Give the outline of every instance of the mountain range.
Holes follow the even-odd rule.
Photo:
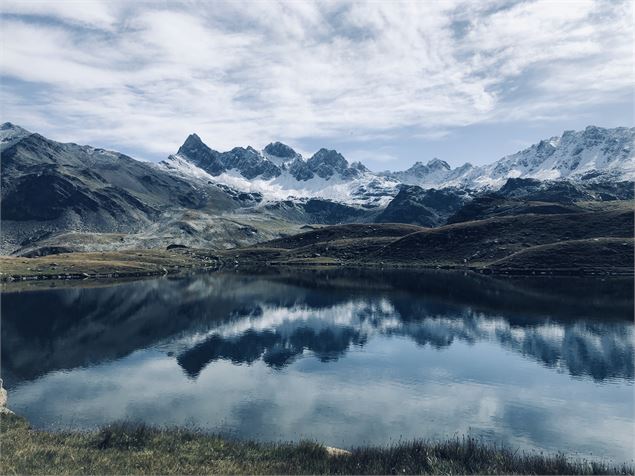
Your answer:
[[[278,142],[269,144],[260,152],[251,147],[237,147],[227,152],[218,152],[210,148],[195,134],[190,135],[177,153],[160,164],[167,169],[192,177],[208,176],[209,180],[260,193],[272,200],[293,197],[319,197],[368,206],[385,206],[398,192],[400,184],[415,185],[425,188],[442,188],[455,187],[474,190],[495,190],[503,186],[509,178],[530,178],[542,180],[568,180],[587,182],[634,180],[635,176],[635,165],[632,148],[635,137],[635,128],[623,128],[607,129],[591,126],[582,131],[566,131],[559,137],[553,137],[488,165],[474,166],[468,163],[454,169],[445,161],[435,158],[425,164],[418,162],[405,171],[373,173],[360,162],[350,163],[336,150],[321,149],[306,160],[289,146]]]
[[[191,133],[177,152],[158,164],[136,160],[121,153],[70,143],[59,143],[10,123],[0,125],[2,205],[0,253],[30,256],[68,251],[150,248],[178,244],[222,249],[274,239],[316,225],[348,223],[406,223],[430,227],[502,214],[572,212],[581,201],[632,200],[635,165],[632,148],[635,128],[607,129],[591,126],[580,132],[568,131],[485,166],[464,165],[453,169],[448,163],[435,158],[426,164],[418,162],[406,171],[373,173],[360,162],[349,163],[338,151],[322,148],[307,159],[287,145],[276,141],[259,151],[250,146],[219,152],[206,145],[200,137]]]

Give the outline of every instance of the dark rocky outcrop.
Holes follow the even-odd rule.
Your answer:
[[[202,141],[199,136],[195,134],[191,134],[179,149],[178,154],[186,157],[193,163],[210,174],[210,175],[217,176],[226,170],[223,162],[221,159],[221,153],[210,148],[204,143]]]
[[[301,223],[324,224],[336,224],[343,223],[372,221],[374,213],[363,208],[323,199],[313,198],[301,201],[289,200],[284,200],[266,205],[265,209],[276,216],[292,222]]]
[[[261,178],[267,180],[279,176],[281,172],[280,168],[264,157],[257,151],[250,146],[246,148],[237,147],[228,152],[222,153],[220,156],[222,162],[227,170],[238,170],[242,176],[248,179]]]
[[[417,186],[402,185],[398,194],[388,205],[375,221],[379,223],[403,223],[414,224],[429,227],[438,226],[445,223],[448,218],[459,210],[470,197],[468,192],[456,189],[423,189]]]
[[[280,142],[269,143],[264,149],[264,152],[270,155],[281,158],[290,159],[298,156],[294,149],[287,145]]]
[[[308,167],[317,175],[322,178],[328,179],[337,173],[342,174],[346,173],[349,168],[349,165],[347,161],[341,154],[334,150],[330,150],[322,148],[311,157],[307,162]]]

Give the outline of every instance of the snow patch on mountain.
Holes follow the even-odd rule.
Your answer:
[[[533,178],[543,180],[569,179],[574,180],[587,180],[602,176],[624,180],[635,180],[635,159],[633,155],[633,143],[635,139],[635,128],[627,128],[623,127],[612,129],[589,126],[583,131],[566,131],[559,137],[552,137],[521,151],[503,158],[493,164],[482,167],[482,174],[472,181],[478,184],[481,177],[489,179],[488,183],[502,186],[508,178]]]
[[[424,188],[440,188],[440,186],[457,186],[461,185],[461,179],[467,175],[474,167],[468,163],[453,170],[448,163],[437,158],[433,158],[426,165],[419,161],[407,170],[394,172],[386,171],[379,174],[391,178],[408,185],[417,185]]]
[[[309,180],[302,181],[297,179],[287,170],[283,170],[279,176],[268,179],[258,177],[251,179],[246,178],[238,170],[229,170],[215,176],[211,175],[189,161],[187,157],[177,154],[171,156],[160,164],[164,168],[187,178],[226,185],[237,190],[250,193],[260,193],[265,201],[276,201],[301,198],[321,198],[358,205],[383,207],[387,205],[398,192],[399,182],[389,179],[376,177],[373,173],[365,173],[353,179],[332,176],[327,179],[316,176]]]
[[[406,184],[417,185],[427,188],[464,187],[475,189],[498,189],[510,178],[533,178],[541,180],[635,180],[635,159],[633,155],[633,145],[635,138],[635,128],[627,128],[623,127],[612,129],[589,126],[583,131],[566,131],[560,136],[541,141],[537,144],[485,166],[475,167],[468,163],[452,170],[445,162],[435,159],[424,165],[420,161],[404,172],[384,172],[383,175],[397,179]]]

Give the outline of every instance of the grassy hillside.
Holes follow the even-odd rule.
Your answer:
[[[95,432],[74,432],[52,433],[30,429],[26,420],[11,414],[2,414],[0,424],[2,447],[0,454],[0,471],[4,474],[634,474],[630,466],[572,460],[562,455],[549,456],[536,453],[526,453],[484,444],[469,438],[437,442],[418,441],[396,444],[389,447],[363,447],[347,451],[328,448],[315,442],[303,442],[295,444],[273,444],[233,441],[196,431],[181,429],[160,429],[143,426],[114,425]]]
[[[375,239],[388,237],[392,238],[404,236],[414,232],[420,231],[424,228],[414,225],[400,224],[391,223],[393,224],[351,224],[323,227],[319,229],[266,242],[259,247],[290,249],[338,240],[352,240],[370,238]]]
[[[328,226],[246,247],[227,250],[181,249],[169,251],[161,250],[137,250],[114,252],[68,253],[35,258],[13,257],[0,257],[0,278],[29,276],[53,278],[67,273],[75,277],[100,277],[115,273],[121,276],[138,276],[229,267],[295,265],[394,266],[468,268],[498,272],[514,272],[529,273],[537,271],[633,274],[633,255],[634,217],[632,208],[616,206],[577,213],[555,214],[524,214],[457,223],[437,228],[429,228],[400,224],[355,224]]]
[[[32,258],[5,256],[0,256],[0,278],[5,281],[16,277],[27,276],[35,278],[62,279],[71,277],[77,278],[122,277],[127,277],[170,274],[198,269],[215,268],[217,264],[213,256],[207,253],[199,253],[189,250],[178,250],[173,251],[161,250],[140,250],[113,252],[67,253]]]
[[[511,200],[503,197],[493,196],[484,196],[475,199],[464,206],[455,214],[448,219],[447,224],[478,220],[499,216],[509,216],[525,214],[552,214],[575,213],[586,211],[580,206],[575,204],[531,201]]]
[[[632,272],[633,263],[632,240],[634,223],[632,210],[621,207],[609,209],[562,214],[525,214],[458,223],[437,228],[426,228],[408,225],[386,224],[333,226],[249,247],[229,251],[220,255],[230,262],[245,264],[290,264],[393,265],[469,267],[498,269],[507,268],[568,270],[582,268],[611,271]]]
[[[450,225],[434,229],[423,230],[406,236],[387,245],[378,257],[385,260],[415,260],[426,263],[462,263],[464,259],[469,263],[480,264],[487,264],[524,249],[539,245],[574,240],[604,237],[633,237],[633,212],[615,211],[554,215],[541,215],[535,214],[493,218]]]
[[[634,262],[634,252],[635,240],[631,238],[594,238],[583,240],[574,240],[531,247],[512,254],[489,265],[494,268],[537,268],[546,263],[555,268],[564,268],[568,267],[579,268],[587,266],[596,268],[607,267],[614,269],[632,267]]]

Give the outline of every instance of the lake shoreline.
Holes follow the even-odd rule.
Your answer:
[[[252,255],[247,262],[242,256],[240,261],[231,251],[221,252],[199,249],[179,249],[175,250],[139,250],[111,252],[70,253],[31,258],[0,256],[0,282],[7,283],[16,281],[111,280],[165,276],[184,276],[189,274],[240,269],[280,269],[349,268],[389,270],[399,269],[446,270],[498,276],[541,276],[626,277],[633,276],[635,272],[632,267],[523,267],[497,267],[444,263],[435,264],[397,261],[379,262],[371,260],[339,261],[328,259],[282,260],[278,261]]]
[[[0,413],[0,433],[3,443],[0,461],[3,473],[34,474],[224,474],[232,473],[257,474],[454,474],[634,474],[635,469],[625,463],[621,464],[583,460],[562,454],[546,455],[536,452],[524,452],[483,442],[467,437],[440,441],[416,440],[388,446],[367,446],[347,450],[329,447],[313,441],[303,441],[296,443],[264,443],[229,439],[198,430],[179,428],[158,428],[141,424],[121,423],[109,425],[97,431],[72,431],[54,432],[32,429],[26,419],[7,411]]]

